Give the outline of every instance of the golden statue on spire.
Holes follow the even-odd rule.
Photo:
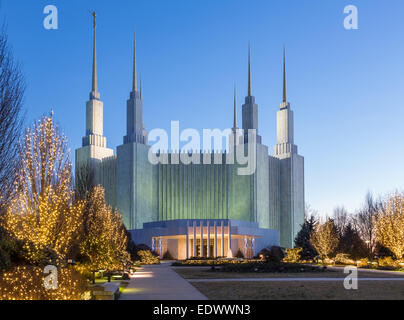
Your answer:
[[[92,17],[93,15],[94,23],[94,30],[96,27],[96,12],[94,11],[92,12],[91,13]]]

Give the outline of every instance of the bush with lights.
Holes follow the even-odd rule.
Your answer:
[[[283,262],[292,263],[296,263],[300,261],[301,257],[302,248],[292,248],[286,250],[286,256],[283,260]]]
[[[78,272],[71,267],[63,268],[58,269],[58,279],[57,288],[46,290],[43,284],[44,284],[45,277],[43,268],[32,266],[17,266],[3,273],[0,279],[0,300],[82,300],[88,298],[87,284]]]
[[[159,257],[154,254],[149,250],[139,250],[137,253],[140,258],[140,263],[144,265],[159,264],[160,262],[160,261]]]

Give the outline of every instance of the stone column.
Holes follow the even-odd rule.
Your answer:
[[[211,222],[207,221],[207,256],[209,259],[210,255],[210,223]]]
[[[189,259],[189,221],[187,221],[186,239],[186,259]]]
[[[194,234],[193,239],[193,257],[196,257],[196,221],[193,221],[193,230]]]
[[[215,233],[214,238],[215,236],[214,241],[214,257],[217,258],[217,223],[215,220],[214,225],[214,235]]]
[[[229,253],[228,251],[228,256],[230,255],[232,258],[232,253],[231,248],[232,250],[231,241],[231,223],[229,219],[228,224],[228,247]]]
[[[222,239],[222,244],[221,242],[222,248],[221,246],[222,257],[224,257],[224,240],[225,242],[224,235],[224,222],[222,219],[221,223]]]
[[[244,238],[244,257],[247,258],[248,258],[247,253],[248,255],[248,239],[246,235]]]
[[[162,250],[163,252],[162,245],[162,239],[160,236],[159,241],[159,254],[161,259],[163,257],[163,253]]]
[[[200,224],[200,234],[201,238],[200,251],[200,257],[204,257],[203,248],[203,222],[201,219]]]

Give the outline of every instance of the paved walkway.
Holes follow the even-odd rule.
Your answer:
[[[129,284],[123,291],[120,298],[122,300],[207,300],[207,298],[202,294],[187,281],[178,275],[171,267],[171,263],[163,263],[159,265],[144,266],[136,271]]]
[[[127,287],[123,291],[120,298],[122,300],[207,300],[207,298],[189,283],[192,282],[329,282],[344,281],[344,277],[336,278],[238,278],[230,279],[226,278],[220,279],[184,279],[175,272],[171,266],[171,263],[164,262],[159,265],[144,266],[138,269]],[[373,278],[369,277],[365,278],[358,278],[359,282],[366,281],[404,281],[403,273],[377,270],[358,269],[359,271],[389,274],[398,276],[393,278]],[[328,267],[331,269],[344,269],[337,267]]]
[[[228,278],[224,278],[222,279],[188,279],[189,282],[336,282],[334,281],[340,282],[344,281],[344,278],[232,278],[234,279]],[[358,278],[358,281],[362,282],[363,281],[404,281],[404,278]]]

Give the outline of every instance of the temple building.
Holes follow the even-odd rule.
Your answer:
[[[241,175],[239,169],[244,166],[236,162],[229,163],[229,150],[214,151],[206,150],[192,154],[200,160],[189,163],[179,161],[180,151],[158,152],[158,157],[166,159],[156,164],[149,161],[149,154],[152,147],[148,142],[148,135],[143,119],[143,104],[141,82],[138,89],[136,62],[136,44],[134,39],[133,71],[132,88],[126,106],[127,115],[126,134],[123,138],[123,144],[117,147],[116,152],[108,147],[103,131],[103,106],[97,84],[96,35],[96,26],[94,21],[92,88],[86,107],[86,129],[81,148],[76,150],[76,185],[83,176],[84,171],[91,176],[91,183],[104,186],[107,203],[122,213],[125,226],[131,232],[134,242],[148,245],[162,256],[168,250],[175,259],[184,259],[197,256],[210,257],[234,257],[239,250],[246,257],[253,257],[264,247],[278,245],[287,248],[294,247],[294,239],[304,221],[304,158],[299,155],[294,140],[294,118],[286,93],[286,66],[284,53],[283,75],[283,100],[277,113],[277,140],[273,155],[269,155],[268,147],[262,144],[258,126],[258,106],[252,93],[250,52],[248,59],[248,89],[242,109],[242,128],[238,129],[236,115],[237,104],[235,98],[232,133],[228,141],[236,150],[237,145],[254,153],[254,171],[250,174]],[[248,135],[249,131],[254,132],[254,140]]]

